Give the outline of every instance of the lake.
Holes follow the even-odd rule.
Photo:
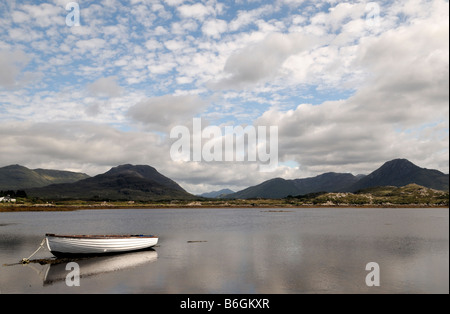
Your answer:
[[[0,293],[31,293],[184,294],[283,294],[340,293],[449,293],[449,209],[380,209],[322,208],[318,209],[286,209],[282,211],[266,209],[167,209],[89,210],[69,212],[46,212],[0,213]],[[46,233],[67,234],[154,234],[160,237],[159,246],[152,250],[115,256],[93,258],[78,261],[81,277],[79,286],[68,286],[65,279],[72,269],[66,270],[66,264],[52,265],[37,264],[6,266],[31,255],[38,247]],[[380,285],[371,287],[366,284],[366,277],[372,276],[374,268],[366,270],[366,265],[372,261],[378,264]],[[37,253],[32,259],[52,257],[46,248]]]

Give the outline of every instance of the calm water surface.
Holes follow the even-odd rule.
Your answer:
[[[187,209],[79,211],[73,212],[0,213],[0,265],[0,293],[186,293],[190,294],[217,293],[247,294],[336,293],[449,293],[449,209],[330,209],[293,209],[288,212],[271,212],[266,209]],[[160,246],[150,251],[79,261],[81,276],[80,287],[68,287],[64,279],[70,271],[65,270],[65,264],[53,266],[36,264],[7,266],[29,256],[40,245],[45,233],[74,234],[157,234],[160,238]],[[369,272],[365,269],[368,262],[377,262],[380,267],[381,287],[366,287],[365,280]],[[45,248],[32,258],[44,258],[53,256]]]

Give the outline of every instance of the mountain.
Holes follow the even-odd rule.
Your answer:
[[[321,192],[355,192],[367,188],[383,186],[403,187],[411,184],[415,184],[432,189],[445,191],[449,191],[449,175],[436,170],[431,170],[419,167],[405,159],[396,159],[386,163],[380,168],[366,176],[360,175],[355,176],[348,173],[326,173],[315,177],[303,179],[289,180],[278,178],[266,181],[260,184],[226,196],[226,198],[239,199],[261,198],[272,199],[277,199],[286,197],[290,195],[295,196]]]
[[[299,191],[298,195],[302,195],[319,192],[325,191],[330,192],[343,192],[347,191],[349,187],[357,182],[365,176],[363,175],[354,176],[353,174],[347,173],[326,173],[316,177],[307,179],[298,179],[294,181]]]
[[[114,168],[105,173],[73,183],[51,185],[46,187],[26,190],[28,196],[54,200],[61,199],[98,200],[123,201],[129,200],[136,201],[147,201],[177,199],[195,199],[196,197],[188,193],[175,182],[159,173],[155,168],[148,166],[144,166],[122,165]]]
[[[302,179],[286,180],[281,178],[271,179],[260,184],[226,196],[226,198],[239,199],[261,198],[274,199],[278,199],[286,197],[290,195],[293,196],[319,192],[337,192],[346,191],[348,187],[357,182],[360,178],[348,173],[326,173],[315,177]]]
[[[386,163],[378,169],[360,180],[351,186],[349,191],[354,192],[359,190],[373,187],[386,186],[402,187],[410,184],[414,184],[433,189],[447,191],[449,190],[449,175],[436,170],[431,170],[419,167],[405,159],[396,159]]]
[[[124,165],[112,168],[112,169],[105,173],[105,176],[115,177],[116,176],[121,176],[138,177],[145,180],[155,181],[157,183],[167,187],[175,190],[184,191],[176,182],[168,178],[161,174],[154,168],[150,166],[144,165],[133,166],[133,165],[128,164]]]
[[[161,174],[155,168],[148,166],[142,166],[124,165],[113,168],[107,172],[91,178],[85,174],[54,170],[45,170],[41,169],[31,170],[22,166],[14,165],[0,168],[0,190],[15,190],[22,189],[26,191],[28,196],[46,199],[115,200],[149,201],[178,199],[183,200],[193,200],[199,198],[188,193],[175,182]],[[449,191],[449,175],[436,170],[431,170],[419,167],[405,159],[397,159],[388,162],[367,176],[361,175],[355,176],[349,173],[327,173],[311,178],[288,180],[277,178],[270,180],[235,193],[223,195],[233,191],[219,191],[205,197],[218,197],[233,199],[243,199],[258,198],[275,199],[321,192],[356,192],[363,189],[382,186],[402,187],[411,184],[415,184],[436,190]]]
[[[199,195],[200,197],[209,198],[219,198],[224,197],[227,195],[235,193],[235,192],[229,189],[222,189],[222,190],[205,193]]]
[[[38,169],[32,170],[20,165],[12,165],[0,168],[0,190],[22,190],[31,188],[47,186],[51,184],[72,183],[84,179],[89,178],[89,176],[83,173],[56,170]]]

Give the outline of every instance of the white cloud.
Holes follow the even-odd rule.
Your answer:
[[[119,86],[117,82],[117,78],[116,76],[112,76],[110,77],[106,77],[100,78],[91,84],[88,85],[88,88],[89,92],[95,96],[104,97],[116,97],[121,95],[123,91],[122,87]]]
[[[23,23],[29,21],[30,21],[31,17],[27,14],[22,11],[15,11],[13,12],[12,12],[11,16],[15,24],[16,23]]]
[[[0,86],[10,88],[14,87],[18,84],[19,76],[21,72],[23,67],[29,62],[30,58],[23,51],[19,50],[17,51],[0,51],[0,70],[1,68],[0,77]]]
[[[39,5],[33,5],[25,4],[20,6],[20,9],[24,12],[18,11],[14,13],[13,18],[17,23],[26,22],[24,21],[31,22],[38,27],[42,27],[44,28],[52,26],[60,26],[65,24],[65,18],[66,12],[64,7],[50,4],[48,3],[43,3]]]
[[[161,43],[154,39],[149,39],[151,40],[146,41],[145,46],[148,50],[155,50],[160,49],[164,46]]]
[[[107,42],[104,39],[100,38],[91,38],[93,39],[81,40],[76,41],[75,45],[80,49],[80,54],[90,53],[92,54],[96,54],[98,53],[100,49],[104,48]]]
[[[180,124],[184,125],[192,123],[192,118],[203,111],[207,105],[207,103],[197,95],[186,95],[180,96],[166,95],[147,99],[138,103],[129,109],[128,114],[134,120],[142,123],[154,130],[163,131],[168,133],[172,127]]]
[[[164,2],[171,6],[177,6],[185,2],[185,0],[164,0]]]
[[[34,30],[26,28],[10,28],[8,32],[9,37],[14,40],[20,42],[32,42],[36,40],[44,38],[43,34],[42,32],[38,32]]]
[[[176,8],[182,17],[187,18],[194,18],[200,20],[204,20],[205,17],[214,13],[214,9],[211,8],[200,3],[196,3],[192,5],[182,5]]]
[[[312,48],[318,40],[298,34],[271,34],[262,41],[256,44],[252,44],[230,57],[225,64],[224,72],[229,76],[216,83],[216,86],[224,88],[244,87],[247,85],[251,85],[267,79],[272,79],[277,76],[282,65],[290,56]]]
[[[353,4],[349,3],[340,3],[334,7],[330,8],[329,12],[326,16],[323,22],[329,27],[330,27],[333,32],[339,29],[343,25],[347,24],[348,22],[357,20],[365,15],[366,3],[362,2],[363,3],[357,3]]]
[[[208,36],[218,39],[220,38],[221,34],[227,31],[227,22],[223,20],[217,19],[210,19],[203,24],[202,28],[202,32]]]
[[[239,11],[236,18],[235,19],[231,21],[229,26],[231,31],[236,31],[253,23],[254,23],[264,15],[274,11],[274,7],[271,5],[266,5],[259,8],[253,10],[247,11]]]
[[[164,43],[164,44],[166,48],[172,51],[175,51],[180,50],[187,47],[186,43],[184,41],[176,40],[169,40]]]

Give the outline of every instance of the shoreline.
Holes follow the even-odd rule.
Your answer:
[[[251,209],[282,209],[286,210],[291,209],[309,209],[332,208],[356,208],[365,209],[388,208],[396,209],[403,208],[418,209],[416,208],[431,209],[449,209],[449,206],[442,205],[431,206],[433,205],[417,204],[398,205],[394,204],[374,205],[346,205],[287,205],[283,206],[279,204],[254,205],[256,206],[246,204],[226,205],[214,205],[210,204],[200,205],[173,205],[18,205],[0,206],[0,212],[63,212],[70,211],[93,210],[124,210],[131,209],[135,210],[156,209]],[[273,211],[276,212],[283,212],[281,211]]]

